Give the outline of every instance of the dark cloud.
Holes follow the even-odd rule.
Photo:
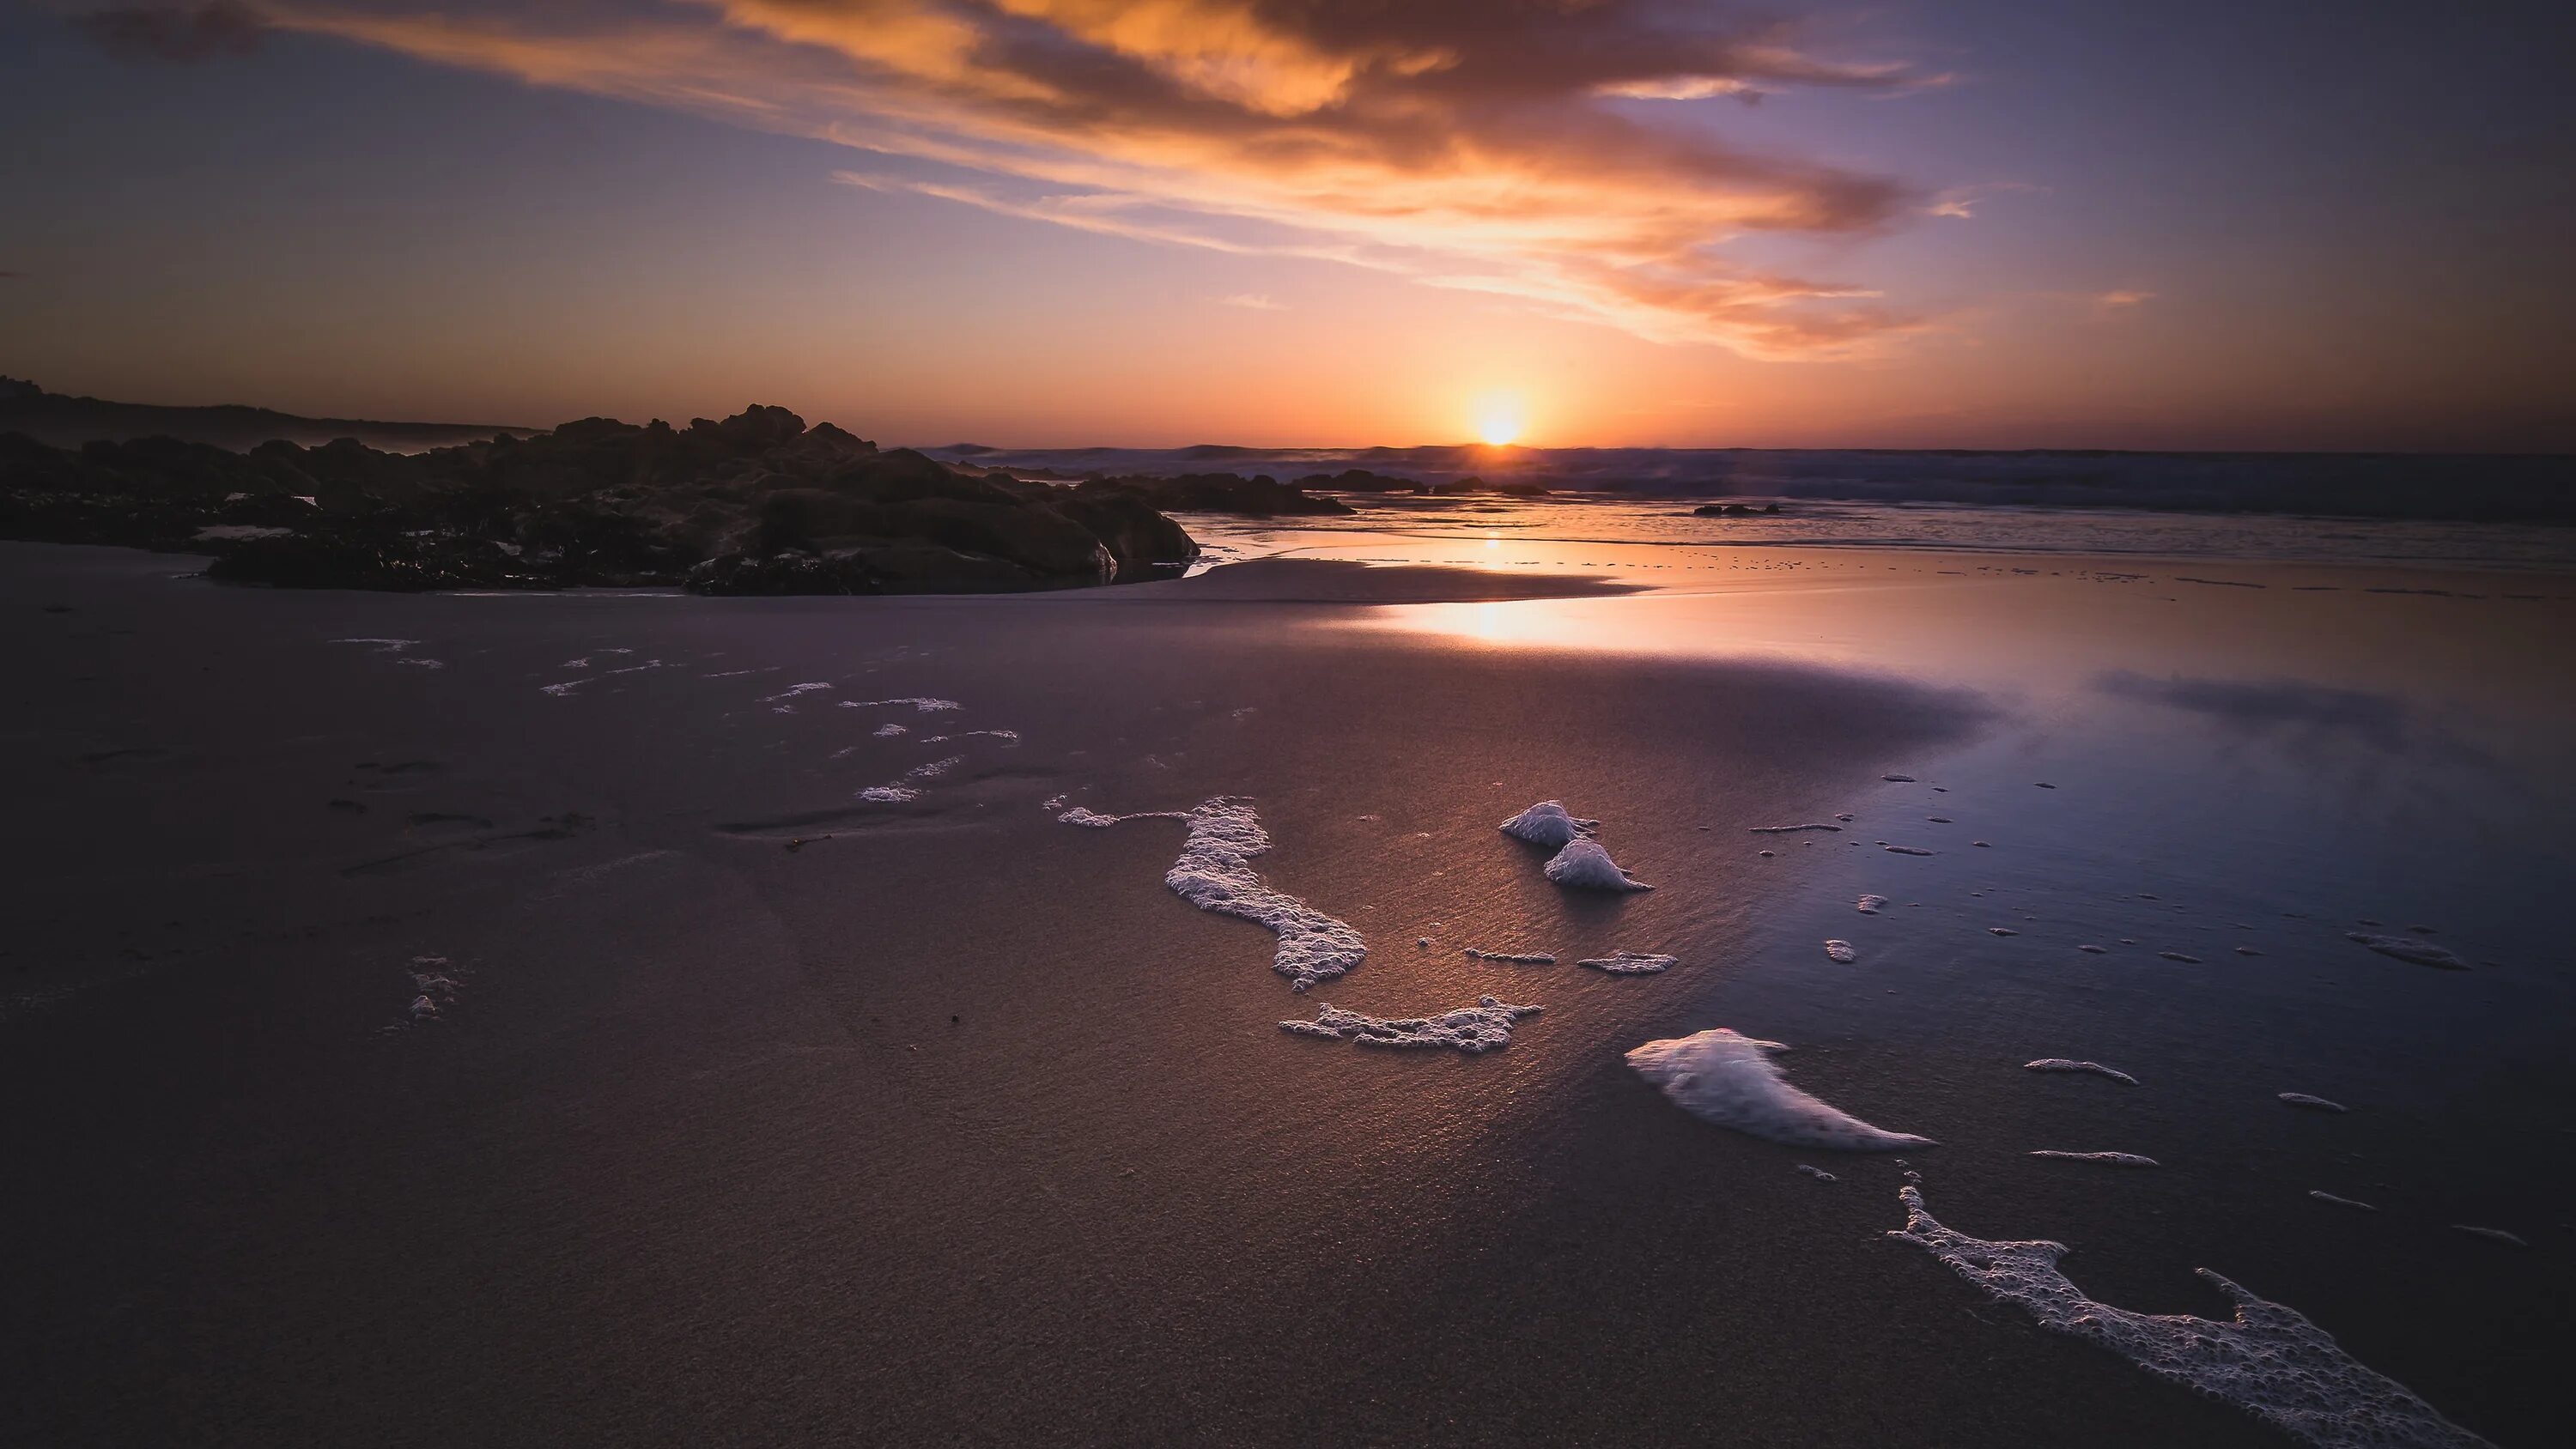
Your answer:
[[[269,26],[259,13],[233,0],[214,0],[197,6],[131,6],[92,11],[70,17],[73,26],[109,54],[133,61],[189,62],[218,56],[245,54],[255,50]]]

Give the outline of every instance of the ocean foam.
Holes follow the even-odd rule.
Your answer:
[[[1824,950],[1829,959],[1839,964],[1850,964],[1856,960],[1856,951],[1850,942],[1838,939],[1829,939],[1824,942]]]
[[[2139,1085],[2133,1076],[2095,1062],[2059,1058],[2034,1060],[2025,1064],[2027,1070],[2048,1072],[2096,1074],[2133,1086]]]
[[[1830,1183],[1839,1181],[1835,1174],[1808,1164],[1795,1164],[1796,1170],[1821,1182]]]
[[[461,987],[447,957],[423,955],[411,958],[408,971],[415,994],[405,1008],[406,1024],[417,1025],[440,1020],[444,1010],[455,1003]],[[375,643],[381,641],[364,640],[360,641],[333,641]]]
[[[873,733],[876,737],[885,738],[901,736],[908,733],[908,727],[902,724],[893,722],[887,722],[879,726]]]
[[[1314,1021],[1290,1020],[1279,1022],[1281,1029],[1293,1034],[1342,1039],[1360,1044],[1394,1048],[1449,1048],[1473,1055],[1509,1046],[1513,1027],[1520,1018],[1542,1012],[1537,1005],[1512,1005],[1485,994],[1476,1005],[1425,1018],[1379,1019],[1325,1004]]]
[[[1185,812],[1143,812],[1122,816],[1103,815],[1079,806],[1058,817],[1062,823],[1100,829],[1141,817],[1182,819],[1188,831],[1181,853],[1164,877],[1167,887],[1197,908],[1263,925],[1278,937],[1273,969],[1302,993],[1317,982],[1337,978],[1359,964],[1367,952],[1361,935],[1345,922],[1310,909],[1302,900],[1270,888],[1246,862],[1273,848],[1250,802],[1242,797],[1216,796]]]
[[[2294,1310],[2263,1299],[2208,1269],[2196,1270],[2234,1304],[2232,1320],[2138,1313],[2088,1299],[2056,1265],[2069,1248],[2053,1241],[1991,1241],[1974,1238],[1941,1225],[1928,1211],[1917,1186],[1898,1190],[1908,1213],[1906,1225],[1889,1236],[1913,1243],[1990,1296],[2020,1306],[2044,1329],[2091,1341],[2118,1354],[2140,1368],[2232,1405],[2319,1449],[2493,1449],[2491,1444],[2452,1423],[2411,1391],[2352,1359],[2323,1331]]]
[[[906,772],[905,778],[920,779],[936,778],[945,774],[956,766],[964,762],[964,756],[951,756],[918,765]]]
[[[833,686],[827,682],[807,682],[796,684],[777,694],[760,698],[757,702],[773,704],[813,692],[830,690]]]
[[[1464,954],[1471,959],[1506,964],[1539,965],[1554,965],[1557,958],[1551,953],[1512,953],[1489,951],[1471,947],[1464,949]]]
[[[1864,894],[1858,898],[1854,908],[1861,913],[1876,915],[1890,900],[1883,896],[1872,894]]]
[[[2093,944],[2079,944],[2076,949],[2086,954],[2106,954],[2106,948]]]
[[[888,784],[868,787],[856,792],[856,798],[865,801],[883,803],[897,803],[918,799],[920,790],[907,786]]]
[[[541,686],[541,692],[557,697],[569,697],[578,689],[599,679],[625,674],[664,668],[663,662],[657,658],[635,665],[617,669],[603,671],[577,679]]]
[[[2358,932],[2347,932],[2346,938],[2377,953],[2411,963],[2448,970],[2467,970],[2469,964],[2445,948],[2427,941],[2399,936],[2387,936]]]
[[[1615,975],[1641,975],[1662,973],[1678,963],[1678,958],[1670,955],[1634,952],[1622,949],[1615,951],[1608,957],[1580,959],[1577,964]]]
[[[1627,1062],[1678,1106],[1711,1123],[1776,1142],[1850,1151],[1890,1151],[1934,1144],[1926,1137],[1883,1130],[1849,1115],[1783,1081],[1766,1054],[1787,1049],[1783,1044],[1744,1037],[1724,1027],[1681,1038],[1652,1041],[1625,1053]]]
[[[925,713],[962,709],[962,705],[957,701],[924,697],[906,697],[863,701],[842,700],[839,707],[853,709],[877,707],[908,706]]]
[[[2349,1109],[2341,1104],[2316,1096],[2295,1092],[2282,1092],[2277,1094],[2278,1100],[2291,1106],[2339,1114],[2347,1113]]]
[[[1500,830],[1516,838],[1553,849],[1561,849],[1580,836],[1587,835],[1598,827],[1600,821],[1573,817],[1559,801],[1549,800],[1534,804],[1500,825]]]
[[[2465,1224],[2450,1224],[2454,1230],[2520,1248],[2528,1248],[2529,1244],[2517,1234],[2501,1229]]]
[[[1616,891],[1643,891],[1654,887],[1631,878],[1596,841],[1578,837],[1570,840],[1544,867],[1544,873],[1550,881],[1571,888]]]
[[[2157,954],[2162,959],[2185,964],[2203,964],[2202,959],[2185,953],[2173,951],[2161,951]]]
[[[2033,1150],[2026,1155],[2035,1158],[2093,1163],[2131,1167],[2149,1168],[2161,1166],[2155,1159],[2137,1154],[2104,1151],[2082,1152],[2055,1150]]]
[[[2366,1211],[2374,1212],[2378,1211],[2375,1205],[2361,1201],[2318,1190],[2310,1190],[2307,1195],[2311,1198],[2328,1204]]]
[[[1764,827],[1751,827],[1749,833],[1764,834],[1784,834],[1814,831],[1839,832],[1842,828],[1839,824],[1823,823],[1804,824]]]
[[[2001,927],[1991,927],[1987,929],[1989,934],[1999,937],[2011,937],[2020,934],[2016,929]]]

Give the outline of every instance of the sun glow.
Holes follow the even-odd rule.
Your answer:
[[[1526,404],[1518,394],[1498,392],[1483,395],[1475,401],[1473,415],[1477,435],[1485,444],[1497,446],[1510,444],[1519,438],[1526,426]]]

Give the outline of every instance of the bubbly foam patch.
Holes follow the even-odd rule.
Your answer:
[[[1185,812],[1142,812],[1125,816],[1103,815],[1078,806],[1058,817],[1063,823],[1102,829],[1133,818],[1178,818],[1188,829],[1181,854],[1165,875],[1165,885],[1195,907],[1260,924],[1278,936],[1273,968],[1302,993],[1318,982],[1339,977],[1360,963],[1367,951],[1361,935],[1347,923],[1311,909],[1301,900],[1269,887],[1247,862],[1273,848],[1249,800],[1219,795]]]
[[[2389,936],[2360,932],[2347,932],[2347,939],[2380,954],[2411,963],[2448,970],[2467,970],[2469,964],[2447,949],[2431,942],[2404,936]]]
[[[1513,953],[1489,951],[1471,947],[1464,949],[1464,954],[1471,959],[1504,964],[1541,965],[1554,965],[1557,958],[1551,953]]]
[[[2133,1076],[2095,1062],[2060,1058],[2034,1060],[2025,1064],[2027,1070],[2046,1072],[2095,1074],[2134,1086],[2139,1084]]]
[[[2235,1305],[2232,1320],[2136,1313],[2088,1299],[2057,1267],[2068,1247],[2052,1241],[2017,1242],[1980,1240],[1941,1225],[1928,1211],[1917,1186],[1898,1190],[1909,1215],[1905,1226],[1889,1235],[1917,1245],[1991,1297],[2021,1306],[2041,1327],[2099,1344],[2147,1371],[2236,1406],[2317,1449],[2494,1449],[2488,1442],[2452,1423],[2411,1391],[2350,1358],[2329,1335],[2294,1310],[2261,1298],[2209,1269],[2196,1270]]]
[[[957,701],[924,697],[906,697],[863,701],[843,700],[839,707],[853,709],[884,707],[909,706],[923,713],[958,710],[963,706]]]
[[[2349,1109],[2343,1105],[2324,1098],[2297,1092],[2283,1092],[2276,1095],[2283,1103],[2296,1107],[2338,1114],[2347,1113]]]
[[[1588,838],[1578,837],[1570,840],[1543,868],[1546,879],[1569,888],[1613,891],[1643,891],[1654,887],[1631,878],[1597,842]]]
[[[2451,1224],[2454,1230],[2519,1248],[2528,1248],[2529,1244],[2517,1234],[2501,1229],[2465,1224]]]
[[[1855,902],[1855,909],[1863,914],[1878,914],[1889,902],[1889,898],[1873,894],[1864,894]]]
[[[1615,975],[1641,975],[1662,973],[1677,964],[1678,957],[1669,955],[1616,950],[1609,957],[1582,959],[1577,964]]]
[[[758,702],[773,704],[794,699],[805,694],[832,689],[832,685],[827,682],[806,682],[793,685],[787,689],[771,696],[762,697]]]
[[[865,801],[881,803],[898,803],[917,799],[921,792],[916,788],[895,784],[868,787],[856,792],[856,798]]]
[[[441,1020],[445,1011],[456,1003],[461,989],[458,973],[452,970],[449,958],[422,954],[410,959],[408,971],[414,994],[407,1004],[403,1022],[384,1030],[397,1031],[403,1026],[425,1025]],[[334,641],[374,643],[379,641]]]
[[[1796,1170],[1821,1182],[1832,1183],[1838,1180],[1835,1174],[1808,1164],[1795,1164]]]
[[[1726,1028],[1716,1028],[1681,1038],[1652,1041],[1625,1053],[1628,1063],[1679,1107],[1711,1123],[1780,1143],[1852,1151],[1889,1151],[1934,1144],[1926,1137],[1883,1130],[1845,1113],[1785,1082],[1766,1054],[1787,1049],[1783,1044],[1744,1037]]]
[[[1501,824],[1500,829],[1516,838],[1553,849],[1561,849],[1579,836],[1588,834],[1598,828],[1599,820],[1573,818],[1560,801],[1549,800],[1536,803]]]
[[[1829,939],[1824,942],[1824,950],[1829,959],[1839,964],[1850,964],[1856,960],[1856,949],[1847,941],[1836,939]]]
[[[2312,1190],[2307,1193],[2310,1198],[2333,1205],[2364,1211],[2375,1212],[2379,1210],[2373,1204],[2318,1190]]]
[[[658,659],[651,659],[639,664],[601,671],[575,679],[542,686],[540,691],[555,697],[571,697],[579,688],[603,678],[664,668],[663,662]]]
[[[2161,1166],[2155,1159],[2138,1154],[2105,1151],[2083,1152],[2055,1150],[2034,1150],[2026,1155],[2036,1158],[2132,1167],[2151,1168]]]
[[[902,724],[893,722],[887,722],[879,726],[873,733],[877,737],[884,738],[901,736],[908,733],[908,727]]]
[[[1457,1009],[1434,1017],[1388,1019],[1372,1018],[1326,1004],[1314,1021],[1282,1020],[1280,1028],[1293,1034],[1336,1038],[1364,1045],[1398,1048],[1448,1048],[1475,1055],[1509,1046],[1514,1025],[1520,1018],[1540,1013],[1540,1006],[1507,1004],[1487,994],[1474,1007]]]

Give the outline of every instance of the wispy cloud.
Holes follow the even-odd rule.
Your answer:
[[[1222,305],[1257,311],[1286,311],[1286,305],[1265,294],[1251,293],[1241,293],[1227,296],[1220,299]]]
[[[2096,308],[2106,312],[2119,312],[2137,309],[2155,298],[2156,294],[2151,291],[2131,289],[2115,289],[2096,294],[2090,299]]]
[[[1661,341],[1716,343],[1762,357],[1808,358],[1866,351],[1925,322],[1865,287],[1748,268],[1728,258],[1726,243],[1751,232],[1862,237],[1922,214],[1927,201],[1895,179],[1727,144],[1699,102],[1812,87],[1894,96],[1942,81],[1899,60],[1834,58],[1806,49],[1796,26],[1649,0],[723,0],[554,0],[541,7],[482,0],[256,0],[261,22],[571,90],[685,110],[752,127],[826,139],[880,157],[843,177],[1068,227],[1178,245],[1343,262],[1498,296]]]

